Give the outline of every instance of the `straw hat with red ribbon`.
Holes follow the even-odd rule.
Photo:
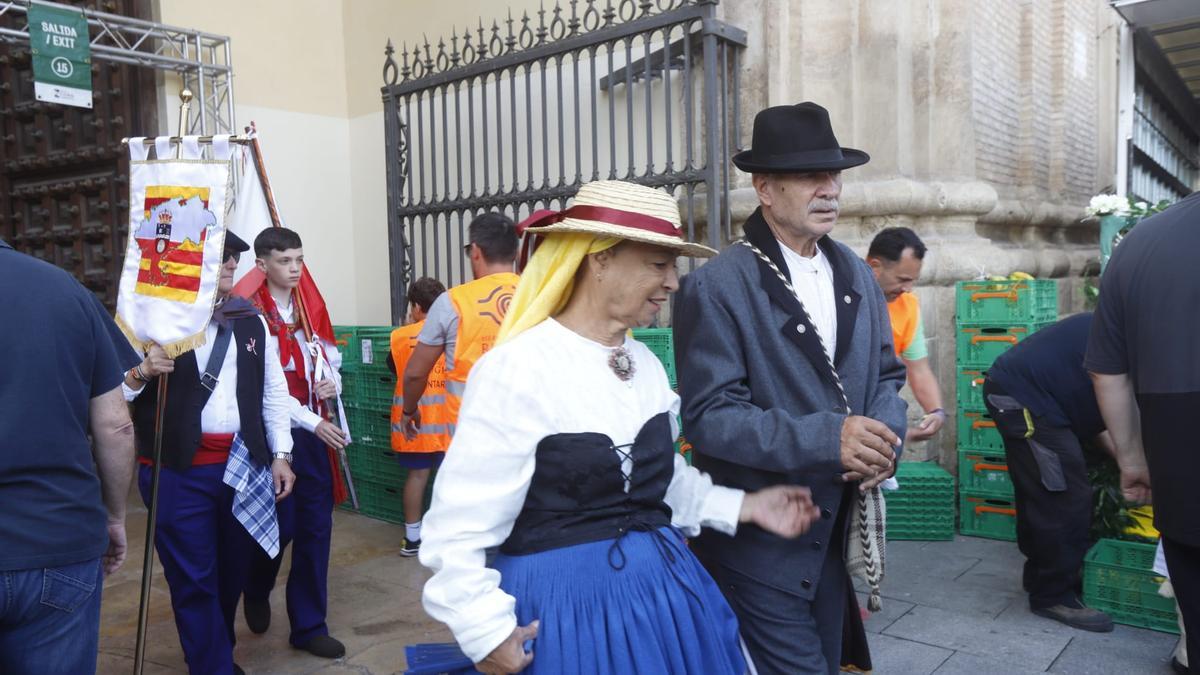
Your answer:
[[[677,202],[665,191],[622,181],[605,180],[583,184],[569,208],[562,211],[536,211],[519,224],[517,230],[524,238],[519,265],[522,277],[499,331],[498,340],[503,342],[555,315],[563,309],[573,293],[576,274],[586,256],[598,253],[628,240],[663,247],[687,256],[710,257],[718,253],[709,247],[684,241]]]
[[[640,242],[674,249],[682,255],[707,258],[717,255],[717,251],[703,245],[685,241],[676,200],[663,190],[617,180],[602,180],[588,183],[581,186],[570,207],[562,211],[540,210],[533,213],[518,225],[518,234],[526,234],[522,257],[525,261],[535,235],[539,237],[555,233],[581,233]]]

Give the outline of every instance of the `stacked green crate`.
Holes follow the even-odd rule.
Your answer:
[[[900,489],[886,492],[887,535],[889,539],[918,540],[949,540],[953,538],[955,521],[954,477],[934,462],[917,462],[901,461],[896,472]]]
[[[639,328],[632,331],[634,339],[646,345],[662,364],[666,372],[669,384],[672,389],[677,390],[677,382],[673,340],[673,328]],[[676,450],[683,453],[690,464],[691,458],[690,446],[682,436],[676,443]]]
[[[982,386],[988,369],[996,357],[1033,333],[1057,320],[1057,286],[1055,280],[984,280],[959,282],[956,287],[956,321],[957,415],[959,502],[959,530],[961,534],[1007,540],[1016,539],[1015,503],[1002,439],[984,404]]]
[[[342,399],[353,442],[347,448],[347,455],[359,502],[359,513],[393,523],[404,523],[402,491],[406,470],[399,465],[391,448],[391,411],[396,377],[387,366],[392,326],[334,326],[334,333],[343,361],[341,372],[343,389]],[[350,508],[349,501],[343,506]]]

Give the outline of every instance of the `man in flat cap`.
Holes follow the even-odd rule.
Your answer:
[[[868,162],[867,153],[838,146],[825,108],[808,102],[765,109],[755,117],[752,147],[732,158],[738,168],[751,174],[760,206],[744,224],[745,238],[682,280],[673,312],[684,430],[694,449],[695,465],[721,484],[753,491],[772,484],[807,484],[824,518],[799,539],[785,540],[753,526],[741,526],[735,536],[705,532],[693,547],[719,584],[738,617],[749,656],[759,674],[836,673],[843,663],[868,670],[870,666],[860,615],[845,561],[850,513],[865,493],[892,474],[906,427],[906,405],[898,395],[906,374],[895,354],[886,302],[867,264],[829,236],[837,221],[843,170]]]
[[[234,511],[235,491],[227,477],[251,470],[259,474],[269,466],[276,501],[291,493],[295,478],[291,469],[292,445],[289,394],[278,352],[278,341],[270,338],[265,320],[246,299],[230,295],[238,259],[250,246],[227,230],[217,290],[217,301],[203,346],[171,360],[159,346],[152,346],[145,361],[130,371],[123,386],[127,402],[131,400],[140,465],[137,486],[149,506],[159,376],[169,373],[162,427],[162,451],[155,544],[170,591],[175,620],[190,674],[239,674],[243,672],[233,661],[234,615],[249,573],[252,550],[269,532],[275,509],[253,513],[254,537]],[[273,535],[278,548],[277,527]]]

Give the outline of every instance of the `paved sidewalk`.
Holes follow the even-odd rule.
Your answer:
[[[1120,626],[1112,634],[1088,634],[1030,614],[1020,587],[1022,557],[1012,543],[960,537],[951,542],[889,542],[883,610],[867,621],[877,674],[1002,675],[1046,672],[1068,674],[1167,674],[1176,636]],[[445,642],[451,639],[447,629],[426,617],[420,607],[420,589],[428,575],[416,560],[397,556],[404,528],[340,511],[335,514],[333,562],[330,577],[329,624],[333,635],[347,644],[348,656],[333,663],[290,648],[287,641],[287,618],[283,598],[283,576],[274,596],[272,627],[264,636],[249,633],[239,615],[236,660],[248,673],[388,675],[404,671],[404,645],[422,642]],[[135,642],[145,510],[134,500],[129,515],[130,558],[124,567],[104,584],[99,673],[130,673]],[[153,583],[147,674],[186,672],[172,616],[166,584],[158,567]]]
[[[1177,636],[1118,625],[1113,633],[1099,634],[1073,629],[1030,613],[1021,585],[1022,556],[1014,543],[958,536],[951,542],[889,542],[883,608],[866,622],[878,674],[1003,675],[1046,672],[1075,675],[1090,674],[1168,674]]]

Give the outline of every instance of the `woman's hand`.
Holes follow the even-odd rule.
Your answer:
[[[821,517],[819,508],[813,503],[809,488],[795,485],[777,485],[752,493],[748,493],[744,496],[739,522],[751,522],[768,531],[785,538],[795,538],[807,531],[812,523]]]
[[[523,670],[533,661],[533,651],[525,652],[524,643],[537,637],[539,622],[535,620],[526,626],[518,626],[506,640],[497,647],[482,661],[476,664],[475,668],[486,675],[507,675],[511,673],[518,673]]]

